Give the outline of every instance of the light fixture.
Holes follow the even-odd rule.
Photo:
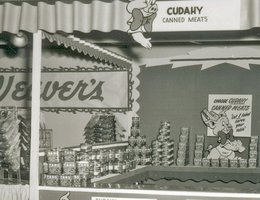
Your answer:
[[[12,35],[10,38],[10,40],[11,44],[12,44],[16,47],[21,48],[25,47],[28,43],[28,39],[27,35],[22,32],[18,32],[16,35]]]

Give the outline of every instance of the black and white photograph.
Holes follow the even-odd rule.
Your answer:
[[[160,0],[130,0],[42,1],[2,1],[0,7],[0,200],[156,200],[217,200],[228,199],[233,200],[260,199],[260,103],[260,50],[259,43],[260,25],[259,4],[258,0],[200,0],[174,1]]]

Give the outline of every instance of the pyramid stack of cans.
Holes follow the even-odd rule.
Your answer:
[[[204,146],[204,135],[198,135],[197,134],[195,143],[194,158],[194,166],[202,166],[202,161]]]
[[[184,166],[188,164],[189,164],[189,141],[190,129],[186,127],[182,127],[181,130],[179,141],[177,153],[177,166]]]
[[[85,128],[85,132],[84,134],[85,138],[85,142],[88,143],[92,144],[99,143],[109,143],[114,142],[116,141],[116,137],[115,116],[113,115],[94,115],[90,120]]]
[[[250,142],[249,155],[248,165],[250,168],[254,168],[257,167],[258,150],[258,144],[259,140],[258,136],[251,136]]]
[[[147,147],[146,136],[140,134],[140,118],[138,117],[132,117],[131,135],[129,137],[129,141],[128,139],[129,144],[127,150],[126,150],[129,155],[129,158],[135,160],[137,165],[149,165],[151,161],[151,155],[150,157],[151,151],[151,149],[148,145]]]
[[[156,166],[169,166],[174,164],[174,142],[171,138],[170,140],[170,122],[161,122],[161,125],[159,129],[159,133],[157,137],[157,139],[152,141],[152,164]]]

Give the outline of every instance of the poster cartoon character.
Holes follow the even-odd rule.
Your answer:
[[[156,0],[133,0],[128,3],[127,7],[127,11],[131,14],[131,18],[129,19],[127,23],[129,27],[128,33],[130,33],[135,41],[139,43],[144,47],[146,48],[150,48],[152,47],[151,42],[150,43],[151,38],[145,38],[143,34],[145,32],[151,32],[152,28],[153,22],[157,14],[158,8],[157,3],[156,5]]]
[[[213,134],[219,138],[217,140],[218,144],[215,148],[211,145],[208,147],[209,153],[207,157],[209,159],[219,159],[223,158],[230,159],[238,159],[240,158],[236,156],[235,152],[239,152],[242,153],[245,149],[245,148],[240,140],[236,140],[233,134],[233,128],[231,124],[230,125],[229,120],[225,112],[223,112],[223,111],[218,114],[212,111],[209,112],[206,108],[201,112],[201,116],[203,121],[206,126],[213,130]]]

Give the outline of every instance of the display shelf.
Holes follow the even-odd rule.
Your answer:
[[[190,180],[197,182],[204,181],[212,182],[221,181],[226,183],[234,181],[238,183],[250,182],[254,184],[260,183],[260,168],[212,168],[214,167],[209,168],[188,166],[182,167],[175,166],[169,167],[151,166],[138,169],[129,173],[116,176],[98,181],[96,183],[127,184],[132,184],[137,182],[141,182],[150,179],[156,181],[163,179],[168,180],[178,180],[183,182]]]

